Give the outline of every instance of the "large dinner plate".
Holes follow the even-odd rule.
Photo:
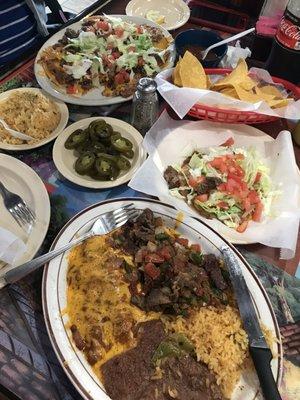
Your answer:
[[[83,187],[94,189],[98,189],[111,188],[128,182],[137,170],[146,159],[146,153],[142,146],[143,137],[133,126],[119,119],[107,117],[92,117],[78,121],[67,127],[57,139],[53,148],[53,160],[58,170],[65,178],[74,183]],[[121,171],[120,175],[116,180],[110,181],[98,181],[86,175],[82,176],[75,171],[74,165],[77,158],[73,155],[74,151],[66,149],[64,145],[71,133],[78,129],[84,129],[88,127],[91,122],[100,119],[102,119],[112,126],[114,130],[120,132],[122,136],[130,140],[133,144],[134,156],[132,160],[130,160],[131,164],[130,170],[126,172]]]
[[[165,17],[165,21],[160,25],[164,28],[170,31],[171,30],[177,29],[185,24],[188,20],[190,16],[190,9],[186,3],[182,0],[163,0],[165,1],[157,0],[131,0],[126,7],[126,14],[132,16],[138,16],[145,17],[149,10],[153,10],[158,11],[161,15]]]
[[[11,191],[21,196],[24,200],[34,211],[36,215],[36,222],[28,232],[20,227],[4,206],[2,198],[0,196],[0,226],[8,230],[23,240],[27,247],[26,251],[16,262],[16,266],[32,259],[39,249],[44,239],[48,229],[50,217],[50,201],[45,186],[39,177],[29,166],[15,158],[4,154],[0,154],[0,181]]]
[[[42,297],[45,321],[52,344],[59,360],[66,373],[84,399],[91,400],[109,400],[102,385],[81,352],[77,350],[71,339],[71,333],[67,328],[68,316],[65,312],[66,306],[66,294],[67,284],[66,280],[68,264],[68,252],[51,261],[45,268],[42,285]],[[134,203],[136,209],[142,210],[149,207],[156,216],[161,216],[168,224],[173,224],[178,216],[178,212],[172,207],[158,201],[139,198],[125,198],[110,200],[93,205],[82,211],[69,221],[60,232],[52,245],[52,249],[59,248],[73,239],[89,230],[94,220],[107,212],[129,203]],[[278,356],[272,360],[272,370],[278,385],[281,381],[282,365],[282,349],[279,329],[276,318],[268,297],[258,278],[247,263],[236,249],[232,247],[238,259],[251,294],[259,317],[266,327],[270,329],[277,341],[274,341],[272,349]],[[199,242],[204,250],[215,254],[219,253],[219,248],[225,243],[230,246],[223,238],[204,223],[189,216],[184,215],[178,229],[180,233],[194,242]],[[232,396],[232,400],[249,400],[260,399],[259,386],[254,373],[248,373],[242,377]]]
[[[21,151],[34,149],[44,145],[50,142],[56,138],[62,131],[66,126],[68,122],[69,114],[68,108],[65,103],[54,98],[50,96],[42,90],[38,88],[19,88],[6,91],[0,94],[0,103],[6,101],[12,94],[16,93],[29,92],[37,94],[40,93],[49,98],[56,104],[59,110],[60,114],[60,120],[56,128],[52,131],[50,135],[34,144],[18,144],[18,145],[6,143],[0,140],[0,149],[11,151]]]
[[[120,96],[108,97],[102,95],[103,87],[93,89],[83,95],[78,96],[67,94],[63,87],[59,87],[52,82],[50,80],[46,75],[42,66],[39,62],[42,53],[44,49],[57,43],[63,36],[67,28],[65,28],[53,35],[40,49],[35,60],[34,70],[37,81],[44,90],[53,96],[65,102],[73,104],[90,106],[115,104],[125,102],[131,99],[133,97],[125,98]],[[163,31],[164,36],[173,40],[172,37],[168,31],[157,24],[142,17],[122,15],[112,15],[112,17],[118,17],[125,21],[129,21],[140,25],[144,25],[146,24],[155,27],[157,27]],[[169,68],[173,66],[175,60],[176,54],[174,43],[171,43],[169,47],[170,51],[170,60],[166,68]],[[67,27],[76,30],[80,29],[82,25],[82,20]]]

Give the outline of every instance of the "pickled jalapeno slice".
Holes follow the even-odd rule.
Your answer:
[[[130,161],[125,158],[126,157],[120,156],[118,157],[117,157],[116,161],[117,165],[120,170],[128,171],[130,169],[131,165]]]
[[[67,139],[64,146],[65,146],[66,149],[74,149],[85,141],[87,137],[87,132],[80,129],[79,129],[75,131],[67,138]]]
[[[115,176],[116,171],[117,167],[114,157],[104,154],[98,154],[95,163],[95,167],[98,173],[99,174],[103,176],[108,177],[111,179]]]
[[[86,174],[93,168],[95,161],[96,157],[94,153],[92,152],[86,152],[83,154],[76,160],[75,165],[75,170],[78,174],[82,175]]]
[[[127,139],[122,137],[113,137],[111,140],[112,146],[118,151],[122,153],[125,153],[131,150],[132,150],[133,145],[130,140]]]
[[[134,152],[132,149],[122,154],[124,155],[124,156],[130,159],[132,159],[134,156]]]

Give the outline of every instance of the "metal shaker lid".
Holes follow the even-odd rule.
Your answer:
[[[156,91],[157,87],[157,85],[154,79],[146,77],[140,79],[137,88],[138,90],[144,93],[152,93]]]

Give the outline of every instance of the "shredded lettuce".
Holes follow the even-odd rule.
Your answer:
[[[236,161],[244,171],[245,174],[243,180],[247,183],[249,190],[255,190],[258,194],[264,207],[264,215],[271,215],[272,211],[272,203],[275,197],[281,194],[281,191],[275,188],[270,176],[270,169],[262,159],[256,148],[252,147],[247,149],[242,148],[224,147],[221,146],[205,149],[201,152],[195,151],[192,155],[188,163],[189,173],[193,178],[204,177],[212,177],[220,179],[223,183],[227,181],[227,173],[223,174],[208,163],[216,157],[226,155],[243,154],[244,158]],[[187,198],[189,204],[193,203],[196,208],[210,214],[232,228],[237,228],[247,213],[245,211],[241,199],[225,192],[221,192],[216,189],[210,191],[208,199],[205,202],[197,200],[197,192],[195,188],[189,187],[191,191]],[[178,191],[184,188],[173,189],[169,192],[176,197],[183,198]],[[173,167],[186,176],[185,171],[178,164]],[[218,206],[220,202],[225,202],[228,206],[228,210]],[[261,178],[255,183],[258,172]],[[248,213],[252,212],[254,208],[251,208]]]

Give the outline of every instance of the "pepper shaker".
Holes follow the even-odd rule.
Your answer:
[[[146,77],[140,79],[135,93],[133,99],[131,119],[131,123],[143,136],[149,130],[156,120],[158,115],[158,96],[156,91],[157,87],[156,82],[151,78]]]

